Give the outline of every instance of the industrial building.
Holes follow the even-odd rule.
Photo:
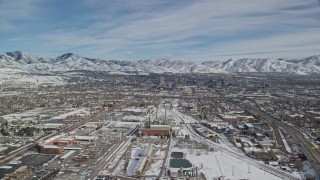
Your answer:
[[[139,134],[142,136],[148,135],[153,136],[158,136],[163,135],[161,136],[166,136],[170,135],[171,131],[171,126],[169,125],[151,125],[150,128],[143,128],[139,129]]]
[[[95,136],[74,136],[72,137],[65,137],[57,139],[51,139],[51,141],[47,141],[43,143],[38,144],[38,149],[39,153],[48,154],[60,154],[63,152],[64,152],[65,147],[66,147],[72,144],[77,143],[85,142],[85,143],[94,141],[98,138]]]
[[[47,154],[60,154],[64,152],[64,147],[62,146],[53,145],[49,145],[45,144],[45,145],[38,146],[40,147],[38,149],[40,153]]]

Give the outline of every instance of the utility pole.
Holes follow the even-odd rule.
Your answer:
[[[150,107],[148,111],[149,113],[149,129],[151,126],[151,109]]]
[[[167,106],[165,104],[164,108],[165,106],[165,123],[168,124],[167,119]]]
[[[156,105],[156,120],[158,123],[158,107]]]

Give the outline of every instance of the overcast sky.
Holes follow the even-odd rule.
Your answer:
[[[110,60],[108,59],[129,60],[167,58],[181,58],[195,61],[214,60],[225,60],[231,58],[256,57],[285,58],[297,58],[306,57],[320,53],[320,0],[175,0],[57,0],[0,0],[0,51],[5,52],[18,50],[46,57],[55,57],[68,52],[76,53],[82,56]]]

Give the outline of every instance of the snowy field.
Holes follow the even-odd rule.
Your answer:
[[[40,75],[34,75],[26,73],[22,70],[14,68],[11,68],[1,67],[0,72],[0,84],[5,85],[17,85],[34,86],[42,84],[47,84],[62,85],[64,84],[64,80],[61,76],[49,75],[44,76]]]
[[[162,165],[163,161],[165,157],[165,151],[160,151],[162,150],[158,149],[155,154],[155,157],[154,157],[150,166],[146,171],[145,175],[158,175],[160,172],[160,168]]]
[[[181,151],[186,153],[186,159],[190,161],[194,166],[200,168],[199,170],[205,175],[207,179],[217,178],[222,176],[226,179],[254,179],[265,180],[282,179],[278,177],[254,166],[249,163],[242,161],[242,160],[221,151],[207,151],[206,153],[204,149],[200,151],[195,149],[192,153],[189,149],[182,146],[176,145],[172,151]],[[220,146],[229,150],[237,153],[243,156],[243,152],[238,151],[225,137],[222,137],[220,141]],[[179,121],[182,117],[186,123],[191,123],[197,121],[193,119],[193,118],[183,114],[174,109],[170,112],[175,116],[176,121]],[[294,172],[294,177],[301,178],[299,172]],[[256,161],[258,163],[264,163],[260,162]]]
[[[145,175],[149,176],[147,175],[157,175],[159,174],[161,169],[159,168],[162,166],[163,160],[153,160],[153,162],[150,167],[151,168],[148,168],[145,174]]]
[[[223,176],[227,179],[233,180],[244,179],[249,179],[270,180],[280,180],[281,178],[268,173],[238,159],[225,153],[219,151],[211,152],[207,154],[203,151],[198,156],[194,153],[190,154],[190,151],[187,149],[182,149],[175,147],[172,149],[175,151],[180,151],[186,153],[186,159],[187,159],[204,174],[207,179],[211,179]]]
[[[63,119],[67,117],[67,116],[76,115],[85,116],[83,115],[88,115],[90,112],[88,108],[77,108],[79,109],[73,108],[58,108],[54,109],[42,108],[34,108],[36,109],[29,110],[22,112],[14,113],[2,116],[3,118],[9,122],[14,121],[33,121],[37,118],[34,117],[41,116],[47,116],[48,118],[46,121]],[[53,117],[52,116],[59,114],[60,113],[64,113],[57,116]],[[62,112],[66,112],[67,109],[70,112],[65,113]],[[51,119],[50,116],[52,117]]]

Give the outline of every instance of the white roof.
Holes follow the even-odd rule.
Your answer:
[[[240,129],[243,129],[245,127],[242,125],[238,125],[236,126]]]
[[[69,141],[75,138],[67,137],[65,137],[63,138],[58,139],[61,141]]]
[[[251,128],[255,127],[250,123],[245,123],[246,126],[250,128]]]
[[[43,148],[61,148],[59,146],[55,145],[44,145]]]
[[[269,141],[258,141],[259,144],[264,145],[273,145],[273,143]]]
[[[269,164],[270,165],[279,165],[279,162],[274,161],[270,161]]]
[[[75,152],[76,151],[72,150],[70,151],[63,156],[62,155],[61,159],[65,159]]]
[[[172,127],[169,125],[152,125],[151,124],[150,129],[169,129]]]
[[[218,114],[224,119],[237,119],[237,117],[232,115],[224,114]]]
[[[11,169],[13,167],[11,166],[1,166],[0,169]]]
[[[96,136],[74,136],[74,138],[82,140],[92,140],[96,139]]]

